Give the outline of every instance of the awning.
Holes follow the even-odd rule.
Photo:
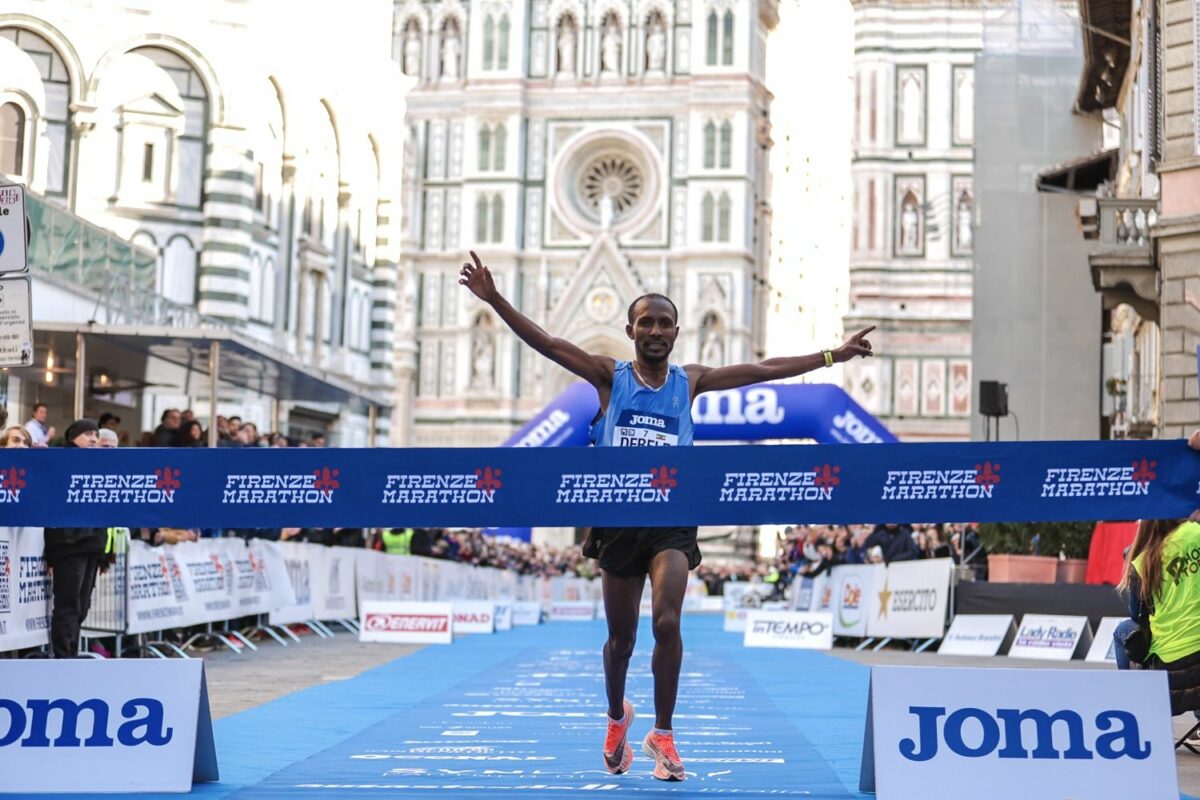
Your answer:
[[[209,361],[213,342],[219,342],[218,384],[235,386],[280,400],[336,404],[355,412],[367,415],[372,405],[378,410],[391,409],[391,396],[374,388],[300,363],[294,358],[248,336],[227,330],[127,325],[91,325],[72,323],[35,322],[36,365],[11,371],[19,377],[39,375],[44,369],[44,348],[55,352],[59,364],[73,363],[77,333],[86,334],[86,383],[94,392],[96,375],[103,373],[119,386],[137,389],[149,385],[176,385],[188,395],[207,398],[210,394]],[[153,372],[147,358],[155,358],[178,369]]]
[[[1082,194],[1092,194],[1102,183],[1111,182],[1115,178],[1119,156],[1118,149],[1114,148],[1073,159],[1040,172],[1037,177],[1036,184],[1038,191],[1053,192],[1060,192],[1064,191]]]
[[[1077,110],[1083,113],[1093,113],[1115,106],[1130,62],[1132,4],[1131,0],[1080,0],[1079,4],[1084,52],[1084,67],[1076,103]]]

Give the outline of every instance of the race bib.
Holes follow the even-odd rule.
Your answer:
[[[654,413],[627,409],[620,413],[613,434],[613,445],[618,447],[633,446],[674,446],[678,444],[678,432],[679,422],[678,418]]]

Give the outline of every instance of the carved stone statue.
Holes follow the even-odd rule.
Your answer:
[[[666,36],[661,23],[656,20],[653,24],[647,36],[646,45],[647,72],[663,72],[665,67],[666,47]]]
[[[964,193],[959,198],[956,211],[956,237],[958,249],[969,250],[972,246],[972,210],[970,197]]]
[[[605,27],[601,42],[602,60],[602,73],[609,74],[620,74],[621,51],[620,36],[616,24],[610,22]]]
[[[920,249],[917,241],[918,233],[918,214],[915,203],[909,199],[904,203],[901,213],[901,226],[900,249],[905,252],[916,252]]]
[[[489,326],[481,321],[476,324],[472,340],[471,371],[470,386],[474,388],[489,387],[494,384],[494,335]]]
[[[459,60],[461,48],[457,26],[451,22],[445,27],[442,48],[442,77],[449,80],[456,80],[459,76]]]
[[[607,194],[603,194],[598,201],[598,207],[600,218],[601,229],[606,231],[611,229],[614,216],[614,204],[612,198]]]
[[[574,74],[575,68],[576,33],[574,25],[570,18],[565,17],[560,23],[557,38],[557,62],[556,71],[560,74]]]
[[[419,77],[421,66],[421,49],[420,32],[415,25],[410,24],[405,34],[404,43],[404,54],[403,61],[405,74],[412,77]]]

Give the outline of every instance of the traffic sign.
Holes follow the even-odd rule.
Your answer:
[[[32,326],[31,279],[27,276],[0,278],[0,367],[21,366],[32,365],[34,356]]]
[[[26,229],[25,192],[23,185],[0,185],[0,273],[24,271],[28,267]]]

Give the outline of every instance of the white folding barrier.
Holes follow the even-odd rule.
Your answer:
[[[50,608],[50,581],[43,555],[43,528],[0,528],[0,652],[44,645],[49,643]]]

